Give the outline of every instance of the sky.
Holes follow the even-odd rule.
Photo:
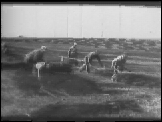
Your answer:
[[[140,7],[122,6],[121,7],[117,6],[95,6],[63,5],[45,5],[14,5],[1,5],[1,32],[2,37],[17,37],[20,35],[27,37],[64,37],[83,38],[81,37],[89,38],[93,37],[94,38],[102,38],[100,37],[107,38],[161,38],[161,8]]]

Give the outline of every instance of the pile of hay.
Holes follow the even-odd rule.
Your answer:
[[[67,73],[71,73],[73,70],[72,65],[63,63],[55,62],[49,62],[51,63],[46,63],[46,65],[42,67],[40,71],[42,72],[40,73],[46,73],[53,74],[57,72]]]
[[[75,65],[76,67],[79,63],[77,59],[73,58],[64,58],[63,61],[63,63],[68,64]]]

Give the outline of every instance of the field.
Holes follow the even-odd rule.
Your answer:
[[[57,74],[55,75],[43,74],[40,81],[29,72],[26,72],[21,70],[11,69],[1,70],[1,115],[2,119],[39,119],[44,120],[56,118],[64,119],[69,118],[73,119],[80,118],[84,119],[89,118],[97,118],[100,120],[101,118],[112,119],[134,119],[138,118],[143,119],[161,119],[161,51],[159,52],[135,50],[127,50],[129,56],[126,67],[132,71],[119,74],[117,83],[114,83],[110,80],[113,72],[110,72],[110,68],[112,59],[121,54],[122,50],[118,49],[109,49],[91,46],[81,45],[78,44],[79,58],[82,59],[87,53],[96,49],[100,50],[101,54],[101,59],[105,65],[107,70],[100,70],[95,73],[93,68],[91,74],[86,74],[86,72],[81,73],[77,71],[73,74],[69,75],[65,74]],[[1,56],[1,62],[15,62],[23,59],[24,54],[43,45],[47,46],[49,50],[45,57],[46,61],[59,61],[61,55],[67,56],[67,50],[73,44],[57,44],[49,42],[25,41],[20,40],[16,42],[12,41],[7,41],[4,39],[10,46],[11,52],[15,55],[7,56]],[[44,89],[40,90],[39,82],[43,83]],[[98,62],[94,61],[94,66],[99,68]]]

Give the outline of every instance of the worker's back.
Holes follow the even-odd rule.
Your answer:
[[[73,46],[69,48],[68,55],[69,58],[77,58],[78,54],[77,55],[77,50],[76,46],[73,45]]]
[[[69,50],[71,50],[71,52],[76,52],[77,50],[78,49],[74,46],[71,46]]]
[[[116,64],[120,66],[120,65],[124,65],[126,62],[126,57],[123,55],[121,55],[117,57],[116,60]]]
[[[88,57],[90,62],[94,59],[97,59],[99,62],[100,60],[99,54],[98,54],[94,52],[90,52],[87,56]]]
[[[27,53],[29,54],[26,54],[24,61],[27,63],[32,63],[32,64],[43,61],[43,59],[44,51],[43,51],[40,49],[35,49],[37,50],[32,50],[34,51]]]
[[[90,60],[98,58],[100,56],[98,54],[94,52],[90,52],[87,56]]]
[[[86,56],[89,58],[89,62],[92,66],[92,64],[91,64],[93,59],[97,59],[99,63],[101,66],[102,68],[103,66],[103,65],[100,58],[98,51],[94,51],[96,52],[91,52]]]

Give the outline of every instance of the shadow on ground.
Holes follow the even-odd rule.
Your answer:
[[[123,82],[130,85],[141,86],[152,88],[161,88],[161,78],[159,77],[148,75],[144,74],[130,73],[122,73],[118,75],[118,82]]]
[[[97,71],[96,69],[94,73],[97,75],[103,76],[106,77],[112,77],[113,73],[113,70],[108,68],[106,69],[101,69],[99,67]]]
[[[32,96],[36,94],[42,95],[46,95],[44,92],[44,94],[39,92],[40,88],[40,83],[37,78],[38,77],[34,77],[32,73],[29,71],[21,70],[17,70],[16,74],[15,72],[15,77],[13,78],[16,82],[16,87],[17,85],[18,89],[26,93],[26,95]]]
[[[128,91],[120,89],[113,89],[119,87],[119,85],[118,84],[114,84],[113,86],[110,84],[112,83],[99,85],[94,79],[82,76],[81,76],[78,74],[68,74],[58,73],[54,75],[46,74],[44,74],[41,78],[41,80],[38,80],[37,76],[32,76],[34,75],[30,72],[25,71],[21,70],[18,70],[14,77],[14,79],[18,88],[23,91],[27,94],[29,95],[40,94],[40,88],[41,84],[43,84],[43,88],[48,91],[55,95],[59,95],[56,91],[62,92],[63,94],[74,95],[78,95],[97,94],[111,94],[109,95],[121,94],[127,92],[129,92]],[[108,88],[110,85],[111,89],[103,89],[103,86],[105,86]]]
[[[137,113],[139,114],[143,112],[142,108],[133,100],[119,100],[117,101],[110,101],[103,104],[87,104],[69,105],[65,105],[55,104],[57,105],[50,104],[41,108],[37,111],[33,111],[35,112],[31,113],[31,117],[66,117],[80,117],[84,116],[89,117],[91,116],[96,117],[98,116],[107,114],[108,115],[115,114],[120,116],[121,113],[125,111],[127,111],[127,113],[124,113],[128,115],[132,113],[132,112]],[[122,115],[121,116],[122,118]]]
[[[161,88],[161,77],[155,76],[156,75],[141,74],[133,72],[122,72],[124,73],[119,73],[118,76],[118,80],[116,81],[131,85],[138,86],[142,86],[152,88]],[[96,70],[95,74],[98,75],[111,78],[113,74],[113,71],[110,69],[105,69],[107,70],[101,69],[100,70]]]

